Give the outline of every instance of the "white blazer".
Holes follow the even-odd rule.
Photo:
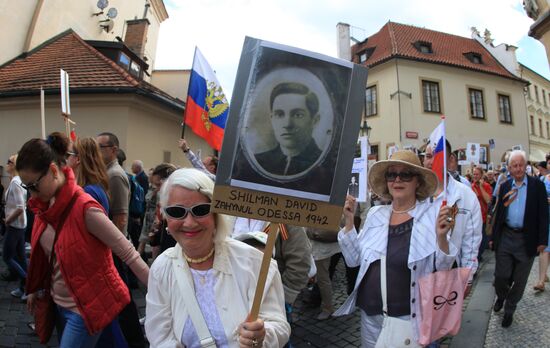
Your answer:
[[[416,208],[408,213],[414,218],[411,236],[408,260],[408,267],[411,272],[411,285],[410,289],[412,326],[416,341],[418,341],[419,325],[422,319],[420,307],[418,280],[421,276],[434,272],[434,263],[437,270],[450,269],[456,259],[457,249],[453,244],[449,242],[449,255],[439,249],[436,239],[435,220],[431,213],[429,201],[420,202],[416,201]],[[389,223],[392,209],[390,205],[372,207],[368,213],[362,232],[358,234],[355,228],[347,233],[342,229],[339,233],[338,238],[346,263],[350,267],[360,267],[354,290],[345,302],[334,314],[336,316],[349,314],[354,310],[359,286],[371,263],[380,259],[382,255],[386,255],[387,248]]]
[[[263,253],[237,240],[226,239],[225,241],[216,245],[213,269],[217,278],[214,290],[216,301],[216,307],[223,325],[229,345],[229,347],[238,347],[238,327],[246,318],[251,308]],[[145,330],[151,347],[164,347],[169,348],[182,347],[181,337],[188,313],[183,296],[194,296],[194,294],[182,294],[173,272],[184,272],[190,284],[194,284],[187,262],[184,262],[181,246],[177,245],[167,250],[157,258],[151,267],[149,274],[148,292],[146,296],[146,315]],[[290,334],[290,327],[286,319],[283,288],[276,262],[272,260],[269,269],[259,315],[264,320],[266,334],[263,347],[281,347],[288,341]],[[172,259],[177,259],[177,270],[173,265]]]

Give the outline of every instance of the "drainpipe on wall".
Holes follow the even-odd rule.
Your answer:
[[[399,141],[402,146],[402,118],[401,111],[400,84],[399,73],[398,62],[398,58],[396,58],[396,66],[397,84],[397,88],[398,94],[397,92],[398,100],[398,107],[399,127]]]
[[[525,113],[526,118],[526,122],[527,128],[526,126],[527,132],[527,151],[526,151],[528,158],[530,153],[530,148],[531,142],[529,128],[529,115],[525,93],[525,87],[528,87],[528,84],[527,86],[523,86],[522,90],[523,98],[524,108],[526,111],[526,115]],[[524,79],[525,80],[523,77],[523,68],[520,68],[520,78]]]
[[[23,52],[28,52],[30,48],[31,41],[33,36],[36,24],[37,21],[41,10],[41,8],[44,2],[44,0],[38,0],[37,4],[35,8],[31,22],[28,29],[23,49]]]

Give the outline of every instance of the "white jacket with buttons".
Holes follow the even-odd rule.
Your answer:
[[[443,270],[450,269],[455,261],[458,249],[450,242],[449,246],[449,254],[445,254],[437,245],[435,225],[435,220],[431,213],[429,201],[420,202],[416,201],[416,208],[408,213],[414,218],[411,236],[408,260],[408,267],[411,272],[411,285],[410,290],[411,306],[410,310],[414,335],[418,342],[419,324],[422,319],[420,308],[418,279],[434,271],[434,263],[437,270]],[[346,263],[350,267],[360,267],[354,290],[345,302],[334,314],[335,316],[350,314],[355,308],[359,286],[371,263],[381,259],[381,256],[386,254],[388,239],[388,230],[392,209],[390,205],[372,207],[368,213],[362,232],[358,234],[355,228],[346,233],[342,229],[339,233],[338,238]]]
[[[213,267],[217,279],[214,289],[217,309],[230,347],[238,347],[238,326],[245,321],[252,305],[263,254],[254,248],[235,240],[227,239],[223,242],[216,244],[214,263]],[[157,258],[151,267],[149,274],[148,292],[146,296],[146,315],[145,330],[151,347],[164,347],[169,348],[182,347],[181,338],[184,326],[189,314],[182,296],[194,296],[194,294],[181,293],[174,272],[183,272],[188,279],[189,283],[194,284],[188,265],[184,262],[181,246],[177,245],[167,250]],[[272,259],[269,270],[259,314],[259,318],[264,320],[266,333],[263,347],[281,347],[288,341],[290,334],[290,327],[287,322],[284,304],[284,293],[280,276],[276,262]],[[173,259],[177,259],[177,270],[173,265]]]

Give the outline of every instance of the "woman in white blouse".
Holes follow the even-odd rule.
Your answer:
[[[251,307],[263,253],[241,242],[227,238],[232,233],[224,215],[209,213],[214,184],[205,174],[195,169],[179,169],[174,172],[164,184],[160,192],[161,211],[167,220],[167,230],[177,242],[176,246],[167,250],[157,258],[151,268],[148,291],[146,298],[146,321],[145,326],[147,337],[152,347],[204,347],[208,346],[225,347],[281,347],[288,341],[290,329],[285,316],[283,288],[276,263],[271,261],[258,320],[246,322]]]
[[[427,200],[434,192],[437,186],[437,179],[434,173],[422,167],[417,156],[409,151],[397,151],[389,160],[376,162],[369,172],[369,186],[376,195],[392,201],[391,205],[371,207],[362,231],[358,235],[353,223],[355,204],[355,198],[348,195],[344,209],[346,225],[340,232],[338,238],[347,265],[351,267],[360,267],[354,290],[342,307],[333,314],[342,315],[351,313],[357,305],[361,310],[361,333],[362,347],[374,347],[382,330],[383,316],[381,286],[381,258],[385,257],[385,268],[387,276],[387,315],[408,321],[414,339],[418,340],[418,326],[422,319],[420,308],[418,278],[435,270],[449,269],[455,260],[458,249],[446,239],[453,219],[449,207],[442,207],[436,220],[431,205]]]

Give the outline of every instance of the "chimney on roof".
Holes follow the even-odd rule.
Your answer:
[[[351,47],[350,43],[351,39],[350,30],[350,25],[345,23],[337,23],[337,54],[338,58],[344,59],[351,62]]]
[[[149,20],[145,18],[141,19],[129,20],[126,23],[127,27],[125,35],[124,40],[125,45],[137,55],[141,58],[145,57],[144,56],[145,45],[147,41],[148,28],[150,24]]]

